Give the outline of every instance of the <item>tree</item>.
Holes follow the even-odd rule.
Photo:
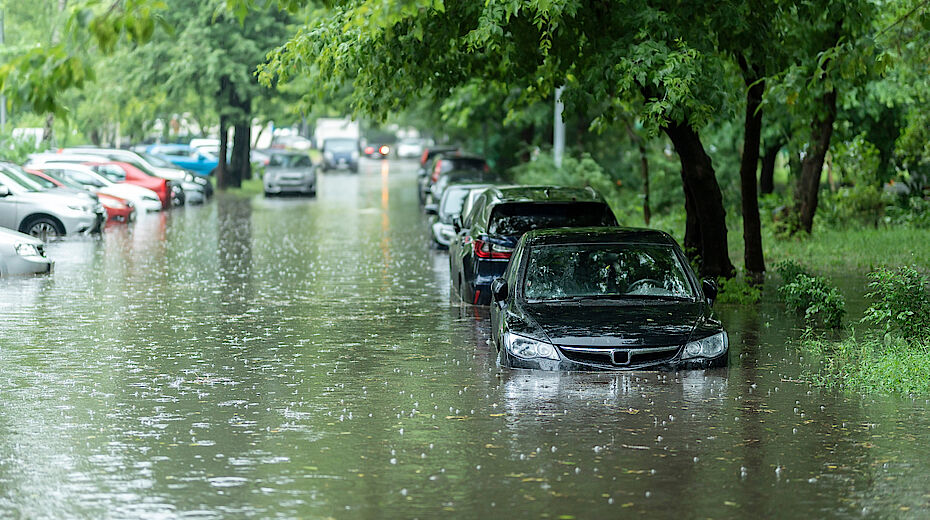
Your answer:
[[[424,94],[440,101],[455,89],[474,80],[504,84],[520,92],[503,111],[525,107],[538,101],[551,99],[555,86],[567,85],[565,100],[568,111],[585,112],[591,100],[617,100],[591,122],[594,126],[619,123],[622,103],[635,99],[639,117],[653,133],[666,132],[680,154],[688,223],[684,241],[700,258],[705,274],[729,276],[734,271],[727,252],[727,232],[721,194],[709,156],[705,153],[699,130],[713,115],[730,110],[729,94],[720,82],[724,67],[715,51],[716,36],[694,20],[705,15],[708,5],[697,3],[629,1],[619,5],[601,2],[555,1],[415,1],[380,3],[359,0],[340,2],[313,24],[300,29],[291,41],[271,54],[269,63],[261,68],[263,80],[268,84],[302,74],[312,75],[314,89],[322,94],[350,81],[356,88],[351,100],[354,110],[379,116],[409,105]]]

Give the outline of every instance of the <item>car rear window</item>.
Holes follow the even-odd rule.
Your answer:
[[[570,227],[610,226],[616,225],[616,219],[607,205],[601,202],[525,202],[523,203],[506,203],[497,205],[492,211],[488,227],[488,233],[498,235],[519,235],[535,229]]]

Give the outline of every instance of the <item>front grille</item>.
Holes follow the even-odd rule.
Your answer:
[[[557,347],[567,359],[577,363],[602,368],[622,368],[644,366],[671,361],[679,350],[679,346],[639,348],[609,348],[566,346]]]

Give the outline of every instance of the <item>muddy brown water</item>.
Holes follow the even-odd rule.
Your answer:
[[[221,197],[203,207],[149,216],[130,226],[110,230],[100,239],[70,239],[48,247],[57,265],[51,277],[0,279],[0,518],[602,518],[647,515],[662,518],[823,518],[926,517],[930,512],[930,416],[926,399],[849,395],[814,388],[803,381],[804,364],[793,345],[799,323],[776,304],[718,308],[731,335],[731,366],[710,372],[592,374],[510,371],[497,367],[489,349],[487,312],[450,305],[447,257],[429,247],[425,220],[417,208],[412,164],[368,161],[359,175],[323,175],[317,200]]]

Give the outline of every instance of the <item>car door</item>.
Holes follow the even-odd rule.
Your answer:
[[[11,191],[6,197],[0,197],[0,227],[16,230],[18,231],[19,225],[19,217],[18,215],[20,203],[17,194],[13,191],[15,188],[9,185],[12,184],[0,175],[0,185]]]

